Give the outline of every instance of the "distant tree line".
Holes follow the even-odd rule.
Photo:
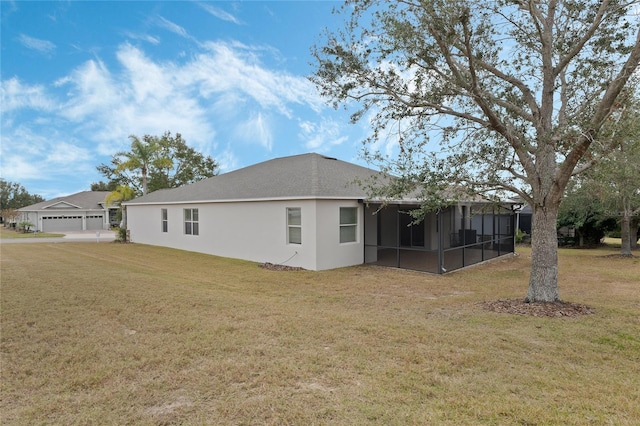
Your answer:
[[[17,209],[46,200],[42,196],[30,193],[20,183],[7,181],[4,179],[0,178],[0,222],[14,222],[18,215]]]

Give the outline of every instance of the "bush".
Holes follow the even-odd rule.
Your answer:
[[[23,233],[26,233],[30,231],[30,228],[34,226],[34,224],[28,221],[24,221],[19,223],[18,222],[17,228],[18,226],[18,229],[23,231]]]
[[[116,233],[116,241],[121,242],[127,242],[127,228],[123,228],[117,227],[116,229],[115,227]]]
[[[516,244],[526,243],[529,242],[530,238],[529,234],[519,229],[518,229],[515,236],[515,240]]]

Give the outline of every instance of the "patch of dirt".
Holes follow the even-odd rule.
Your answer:
[[[593,309],[585,305],[566,302],[540,302],[532,303],[526,302],[522,299],[508,299],[504,300],[500,300],[485,302],[481,304],[484,308],[493,312],[540,317],[576,317],[584,315],[589,315],[595,313]]]
[[[300,271],[305,270],[304,268],[300,267],[295,267],[284,265],[277,264],[273,264],[271,263],[268,262],[264,263],[259,265],[259,266],[264,269],[276,271]]]
[[[608,255],[598,256],[600,258],[612,258],[629,259],[637,257],[632,254],[624,255],[625,254],[621,254],[617,253],[619,254],[612,254]]]
[[[151,415],[156,416],[171,414],[178,409],[182,407],[189,407],[194,404],[188,399],[184,397],[178,397],[176,401],[148,408],[146,412]]]

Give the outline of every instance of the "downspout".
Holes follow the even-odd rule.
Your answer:
[[[363,248],[363,260],[362,264],[366,264],[367,256],[366,258],[367,248],[367,232],[366,211],[366,207],[364,203],[363,204],[363,200],[359,199],[358,203],[362,205],[362,213],[363,211],[362,218],[362,232],[363,238],[362,236]]]
[[[443,259],[443,241],[442,224],[442,220],[441,209],[436,214],[436,224],[437,228],[436,231],[438,235],[438,274],[444,274]]]
[[[400,266],[400,216],[400,212],[399,205],[396,205],[396,226],[395,224],[396,230],[396,267],[399,268]]]

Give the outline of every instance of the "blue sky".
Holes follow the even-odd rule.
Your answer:
[[[310,47],[319,41],[323,28],[341,28],[344,17],[330,13],[339,2],[321,1],[136,1],[96,1],[34,2],[1,0],[1,47],[2,111],[0,175],[8,181],[21,183],[29,192],[51,198],[90,189],[90,183],[105,179],[95,170],[100,163],[108,163],[113,154],[130,146],[129,135],[161,135],[166,131],[180,133],[190,146],[218,160],[222,173],[276,157],[314,151],[361,164],[361,142],[368,129],[349,123],[348,112],[331,108],[307,78],[313,71]]]

